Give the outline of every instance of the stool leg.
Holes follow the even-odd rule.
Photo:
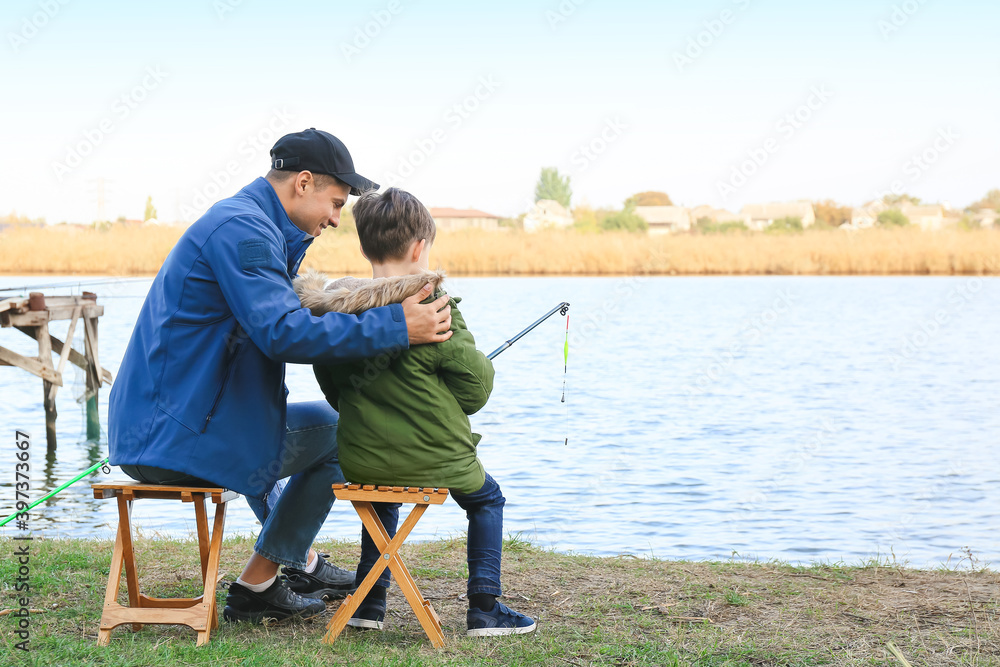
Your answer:
[[[348,621],[353,615],[388,564],[385,559],[379,559],[353,594],[347,596],[328,624],[326,633],[323,639],[324,644],[332,644],[345,628]],[[389,542],[388,535],[374,511],[371,503],[363,501],[351,501],[360,516],[366,517],[377,525],[380,530],[376,533],[369,528],[369,532],[375,545],[382,551]],[[365,524],[365,518],[361,519]]]
[[[440,622],[430,603],[423,597],[407,568],[396,550],[391,553],[389,567],[401,589],[433,646],[439,648],[444,647],[444,637]],[[397,533],[396,538],[402,536],[404,540],[427,508],[427,505],[417,504],[410,513],[403,525]]]
[[[104,609],[108,609],[111,605],[118,606],[117,600],[123,564],[122,529],[120,524],[116,534],[116,539],[111,561],[109,576],[104,602]],[[105,615],[102,611],[101,626],[99,630],[97,644],[101,646],[108,646],[113,628],[105,628]]]
[[[196,517],[196,524],[201,562],[202,576],[204,581],[207,570],[210,538],[209,537],[205,494],[193,494],[193,501]]]
[[[226,503],[219,503],[216,507],[210,545],[204,578],[204,587],[201,605],[205,608],[206,616],[206,630],[198,632],[197,647],[208,643],[212,629],[218,626],[216,606],[216,590],[226,510]],[[202,504],[202,510],[204,513],[204,505]]]
[[[132,505],[132,500],[126,500],[122,494],[117,497],[119,513],[119,530],[122,540],[122,548],[127,587],[130,607],[135,608],[141,607],[140,594],[130,522]],[[140,623],[132,623],[133,631],[139,631],[144,626]]]
[[[382,558],[380,562],[388,562],[388,566],[397,579],[397,583],[401,589],[433,646],[440,648],[444,646],[444,636],[435,612],[428,602],[424,599],[404,563],[398,551],[427,508],[427,504],[416,504],[391,540],[373,510],[363,514],[360,510],[359,515],[374,540],[377,532],[379,539],[375,542],[382,550],[383,555],[389,555],[388,559]]]

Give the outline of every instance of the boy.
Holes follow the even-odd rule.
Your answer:
[[[340,412],[337,434],[341,469],[350,482],[381,485],[447,487],[469,518],[467,636],[487,636],[528,633],[536,629],[535,621],[495,601],[499,594],[504,496],[475,454],[480,436],[471,432],[468,416],[485,406],[493,385],[494,372],[491,362],[478,350],[457,306],[458,298],[450,299],[453,337],[440,344],[419,346],[359,362],[314,366],[315,374],[328,401]],[[331,311],[355,314],[414,295],[430,281],[434,285],[436,298],[445,293],[439,288],[444,274],[428,272],[428,255],[436,234],[435,224],[426,208],[410,193],[390,187],[386,192],[365,194],[353,207],[362,252],[372,265],[373,280],[345,278],[324,289],[324,277],[314,274],[298,279],[295,286],[303,304],[317,315]],[[386,594],[390,576],[387,568],[347,624],[361,628],[382,628],[386,610]],[[360,585],[380,554],[363,528],[361,556],[354,585]],[[375,503],[375,510],[390,536],[395,535],[399,504]]]

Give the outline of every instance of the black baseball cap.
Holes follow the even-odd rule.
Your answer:
[[[350,194],[357,196],[369,190],[377,190],[380,186],[355,172],[353,160],[344,143],[334,136],[324,131],[309,128],[303,131],[285,135],[278,140],[270,151],[271,167],[276,170],[299,172],[305,170],[315,173],[333,176],[351,186]]]

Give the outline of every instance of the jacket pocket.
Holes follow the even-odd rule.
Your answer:
[[[225,375],[222,383],[216,394],[210,409],[206,417],[200,433],[205,433],[235,372],[238,360],[246,344],[242,341],[236,345],[236,349],[228,362]]]
[[[175,415],[157,404],[156,409],[157,413],[161,413],[167,418],[197,436],[198,434],[197,430],[183,421]]]

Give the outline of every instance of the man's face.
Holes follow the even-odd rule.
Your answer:
[[[336,228],[339,224],[341,211],[346,203],[350,190],[348,185],[337,181],[324,188],[317,188],[315,180],[311,180],[296,198],[295,211],[289,211],[289,216],[293,223],[304,232],[313,236],[319,236],[324,228],[330,226]]]

